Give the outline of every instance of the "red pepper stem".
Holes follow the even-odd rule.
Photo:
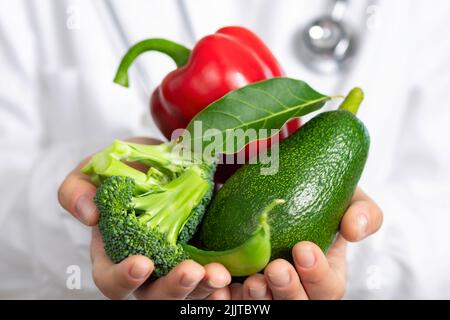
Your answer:
[[[128,88],[129,83],[128,70],[131,65],[138,56],[147,51],[157,51],[166,54],[173,59],[177,66],[179,68],[185,65],[188,61],[191,51],[185,47],[181,45],[166,39],[155,38],[144,40],[132,46],[122,59],[114,79],[114,82]]]

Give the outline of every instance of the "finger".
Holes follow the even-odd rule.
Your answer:
[[[232,300],[243,300],[243,285],[239,283],[234,283],[229,286],[231,297]]]
[[[278,259],[273,261],[266,266],[264,274],[265,276],[274,300],[306,300],[308,297],[301,283],[298,275],[292,264],[285,260],[281,259]]]
[[[80,172],[80,169],[85,165],[88,160],[86,159],[69,174],[58,189],[58,199],[62,207],[72,214],[77,219],[83,223],[90,226],[97,224],[99,216],[98,211],[93,201],[93,197],[95,196],[96,189],[94,185],[90,182],[90,178],[86,175]]]
[[[131,256],[117,264],[113,263],[106,254],[103,245],[100,233],[97,227],[94,227],[92,233],[91,256],[93,267],[93,279],[96,285],[105,296],[112,299],[122,299],[127,297],[143,284],[153,271],[153,264],[151,260],[143,256]]]
[[[337,238],[333,244],[329,249],[326,255],[329,264],[332,269],[335,270],[336,274],[344,280],[342,281],[346,283],[347,262],[346,257],[347,242],[341,234],[338,234]]]
[[[327,299],[340,299],[344,296],[346,282],[345,281],[345,271],[342,267],[345,263],[345,240],[341,237],[338,243],[336,243],[337,247],[333,248],[333,265],[331,265],[319,247],[311,242],[300,242],[294,246],[293,251],[294,264],[303,286],[309,298],[317,300]]]
[[[260,274],[255,274],[245,279],[243,286],[243,300],[268,300],[272,298],[271,294],[266,282],[264,275]]]
[[[218,263],[212,263],[204,266],[205,271],[205,275],[202,281],[197,287],[189,296],[189,298],[196,299],[203,299],[207,297],[218,289],[225,287],[229,285],[231,281],[231,276],[227,270],[224,266]]]
[[[186,299],[196,288],[205,276],[205,269],[199,264],[191,260],[185,260],[173,269],[165,276],[158,279],[152,283],[136,292],[136,296],[140,299],[159,300],[167,300]]]
[[[340,232],[346,240],[354,242],[361,240],[374,233],[380,229],[383,219],[383,215],[381,210],[376,203],[365,194],[362,190],[358,188],[353,198],[352,203],[345,214],[341,222]]]
[[[231,299],[231,295],[229,287],[226,287],[218,289],[211,294],[207,297],[207,300],[229,300]]]

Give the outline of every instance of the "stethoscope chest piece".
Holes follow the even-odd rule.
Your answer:
[[[299,32],[295,38],[295,49],[297,54],[304,65],[315,72],[324,73],[329,73],[341,71],[348,66],[355,54],[357,45],[357,39],[355,35],[347,24],[334,14],[320,17],[311,22]],[[336,3],[341,5],[347,2],[341,0]]]

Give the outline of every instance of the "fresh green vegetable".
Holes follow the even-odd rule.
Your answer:
[[[175,152],[176,142],[157,145],[144,145],[125,142],[117,140],[109,147],[93,156],[89,163],[82,169],[99,187],[95,198],[95,202],[100,212],[99,226],[103,237],[106,252],[114,262],[118,262],[130,255],[143,254],[153,258],[156,275],[163,275],[178,263],[186,258],[186,254],[178,244],[189,241],[200,223],[206,207],[210,200],[214,186],[213,177],[215,170],[215,164],[201,161],[188,153]],[[120,160],[130,161],[152,166],[147,174],[126,164]]]
[[[212,180],[216,164],[199,161],[192,155],[178,156],[172,152],[177,144],[171,143],[155,146],[141,145],[119,141],[115,141],[112,145],[94,156],[82,171],[92,177],[99,186],[94,200],[100,212],[99,226],[102,236],[106,252],[113,262],[119,262],[131,255],[144,255],[152,259],[155,266],[155,276],[162,276],[166,274],[181,261],[191,258],[201,263],[218,262],[226,266],[232,274],[238,276],[251,274],[260,271],[270,260],[270,232],[266,221],[269,211],[282,201],[274,201],[261,211],[256,230],[245,243],[230,250],[221,251],[204,251],[186,244],[195,232],[203,216],[206,206],[210,200],[214,184]],[[125,164],[121,160],[134,161],[153,166],[146,174]]]
[[[355,114],[362,100],[362,91],[356,88],[349,95],[342,105],[342,109],[320,114],[308,122],[295,134],[280,144],[279,155],[279,171],[274,175],[260,175],[262,164],[248,164],[243,167],[227,181],[214,198],[205,217],[200,233],[201,242],[210,250],[224,250],[237,246],[246,241],[253,234],[258,222],[258,213],[273,199],[285,199],[285,204],[275,207],[268,220],[271,232],[272,258],[282,257],[290,259],[292,247],[299,241],[307,240],[316,243],[325,251],[332,243],[342,217],[348,206],[364,167],[368,155],[369,145],[369,135],[363,123],[356,118]]]

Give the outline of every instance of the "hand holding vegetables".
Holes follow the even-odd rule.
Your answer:
[[[204,278],[200,289],[191,290],[191,297],[209,296],[212,292],[211,287],[219,288],[211,297],[272,298],[338,297],[340,290],[326,290],[331,283],[334,289],[343,287],[342,251],[345,245],[343,238],[339,238],[329,252],[329,261],[342,260],[326,266],[326,260],[311,243],[301,243],[293,248],[294,264],[302,280],[303,288],[292,266],[286,261],[276,260],[268,265],[269,259],[280,257],[290,258],[290,249],[296,241],[312,240],[327,249],[348,204],[364,165],[368,147],[363,126],[347,111],[319,115],[293,137],[282,143],[280,158],[292,168],[301,167],[299,172],[290,172],[284,162],[275,178],[257,179],[256,167],[247,165],[228,181],[213,201],[200,234],[203,248],[196,248],[186,244],[196,231],[211,197],[215,163],[204,160],[195,153],[187,153],[187,158],[173,156],[171,149],[179,144],[175,141],[155,146],[148,146],[118,141],[92,158],[83,169],[99,187],[96,193],[95,202],[100,211],[100,228],[107,255],[118,264],[108,267],[105,251],[98,247],[98,230],[94,235],[93,256],[100,256],[105,268],[117,269],[123,264],[130,275],[139,273],[142,279],[147,278],[153,269],[160,278],[154,284],[174,281],[183,265],[191,264],[189,268],[200,270],[196,264],[185,259],[192,258],[205,266],[204,273],[198,272],[197,282],[192,281],[192,289]],[[318,109],[330,98],[316,92],[300,81],[280,78],[251,85],[235,91],[216,101],[194,118],[209,128],[217,127],[221,130],[281,128],[287,121]],[[228,289],[229,275],[217,262],[221,263],[235,276],[250,275],[266,267],[265,276],[257,275],[249,277],[243,286],[234,285]],[[62,186],[60,196],[62,204],[76,212],[92,211],[92,203],[86,202],[86,197],[80,197],[73,208],[65,202]],[[356,89],[345,101],[340,109],[354,111],[361,101]],[[125,164],[121,160],[135,161],[152,167],[144,173]],[[358,220],[367,233],[369,224],[368,214],[358,213]],[[337,167],[326,159],[333,154],[342,160]],[[140,268],[126,266],[130,259],[140,259]],[[214,275],[222,278],[221,286],[210,286]],[[259,136],[239,145],[231,152],[237,152],[248,143],[254,142]],[[333,282],[332,271],[340,273],[340,283]],[[301,218],[287,223],[286,218],[296,213]],[[322,288],[316,288],[320,277],[328,279],[323,281]],[[295,149],[299,156],[283,156]],[[257,189],[258,185],[264,185],[268,193]],[[141,253],[154,261],[134,256]],[[236,211],[232,204],[238,202],[242,204]],[[217,270],[207,276],[206,269]],[[137,283],[124,293],[135,290]],[[345,237],[344,218],[341,230]],[[332,187],[320,191],[324,184]],[[276,191],[281,181],[281,192]],[[311,277],[316,279],[307,285]],[[225,152],[224,147],[216,152]],[[118,79],[125,79],[123,73]],[[123,60],[129,64],[130,58]],[[86,219],[91,224],[96,222]]]
[[[99,214],[93,201],[96,189],[87,176],[81,173],[80,169],[86,165],[88,159],[81,162],[66,178],[59,188],[58,195],[60,204],[77,219],[82,223],[89,226],[93,226],[91,248],[92,270],[94,282],[103,294],[112,299],[122,299],[132,294],[141,299],[184,299],[188,297],[198,299],[205,298],[220,288],[226,287],[231,282],[231,277],[226,269],[219,264],[215,263],[203,266],[192,261],[185,261],[176,267],[166,276],[162,277],[148,285],[142,285],[152,275],[154,268],[153,262],[145,256],[131,256],[117,264],[113,263],[110,258],[106,255],[102,238],[97,226],[99,218]],[[129,142],[144,144],[158,144],[162,142],[153,139],[139,138],[132,138]]]
[[[360,241],[376,232],[381,225],[382,217],[379,206],[358,188],[342,220],[340,228],[341,239],[332,246],[326,256],[314,243],[302,242],[293,248],[293,263],[278,258],[265,267],[264,277],[257,275],[248,277],[243,285],[235,283],[228,287],[231,278],[227,270],[219,264],[200,265],[192,261],[185,261],[172,270],[167,276],[162,277],[148,285],[141,286],[151,275],[154,269],[151,260],[143,256],[130,256],[118,264],[114,264],[104,251],[104,245],[97,227],[93,228],[91,251],[94,281],[101,291],[109,298],[121,299],[131,294],[143,299],[183,299],[189,296],[198,299],[207,298],[227,299],[234,298],[257,299],[262,296],[278,299],[298,298],[325,299],[339,296],[345,288],[345,268],[346,264],[345,249],[345,240],[353,242]],[[79,171],[87,163],[83,160],[66,178],[59,188],[58,197],[61,205],[78,220],[87,226],[96,226],[99,218],[93,199],[96,189],[86,176]],[[303,268],[300,263],[310,261],[303,258],[304,248],[315,257],[313,266]],[[287,272],[290,278],[281,285],[275,285],[271,278],[281,279]],[[159,141],[148,139],[132,139],[137,143],[155,144]],[[191,285],[182,285],[182,280]]]
[[[279,170],[269,175],[262,174],[265,164],[247,164],[228,180],[211,202],[215,165],[214,155],[205,154],[207,149],[191,149],[192,142],[201,139],[200,146],[205,145],[205,138],[210,134],[206,131],[201,135],[188,135],[191,124],[182,140],[152,146],[116,141],[109,147],[95,155],[82,170],[99,186],[94,200],[100,212],[100,228],[108,255],[116,263],[131,255],[142,254],[154,260],[156,276],[163,276],[182,261],[190,258],[202,264],[218,262],[224,265],[233,276],[247,276],[262,270],[271,258],[288,257],[293,245],[298,241],[307,240],[313,241],[326,251],[333,239],[364,167],[369,147],[369,138],[365,127],[350,110],[356,112],[362,100],[361,89],[353,89],[338,111],[322,113],[311,120],[298,132],[281,144],[279,154]],[[216,128],[218,136],[228,136],[229,130],[255,128],[260,132],[268,126],[281,127],[291,114],[298,115],[304,106],[310,106],[312,111],[321,106],[326,98],[299,81],[279,78],[242,88],[225,96],[219,103],[214,103],[194,118],[208,128]],[[249,104],[259,111],[236,116],[237,121],[224,120],[222,116],[236,113],[234,101],[244,105]],[[205,249],[186,244],[194,235],[210,202],[200,233],[200,239]],[[146,175],[121,161],[136,162],[151,166]],[[219,144],[215,152],[224,152],[228,139]],[[260,98],[268,96],[279,96],[272,104]],[[245,145],[243,141],[234,148],[239,151]],[[280,82],[286,83],[288,89],[277,86]],[[295,99],[284,98],[289,92]],[[247,101],[248,91],[252,99]]]
[[[249,282],[250,283],[255,280],[252,280],[255,278],[253,277],[248,280]],[[223,291],[219,291],[223,293],[224,290],[221,290]],[[268,268],[271,269],[269,268],[270,266],[269,264]],[[106,171],[105,171],[106,173],[108,172]],[[108,168],[107,166],[106,168]],[[88,167],[89,169],[89,166]],[[245,284],[244,285],[245,287]]]

